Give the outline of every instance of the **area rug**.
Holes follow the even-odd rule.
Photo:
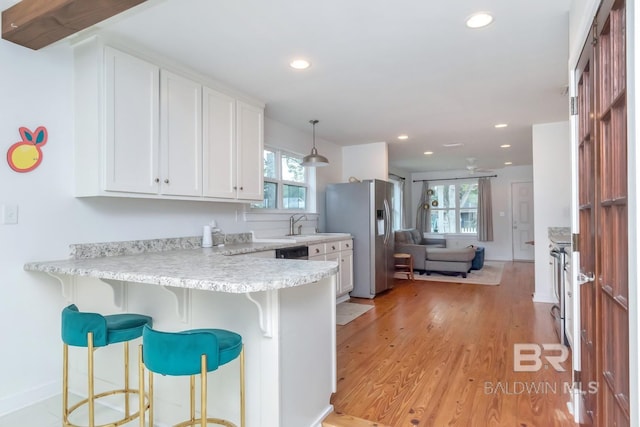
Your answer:
[[[482,270],[473,270],[467,274],[467,278],[463,278],[459,275],[455,276],[451,276],[435,273],[431,273],[430,275],[414,273],[415,280],[427,281],[448,282],[465,284],[496,285],[500,284],[505,263],[496,261],[485,261]],[[407,277],[406,273],[396,272],[394,276],[395,278],[406,279]]]
[[[341,302],[336,307],[336,325],[345,325],[358,317],[374,307],[373,305],[364,304],[360,304],[345,302]]]

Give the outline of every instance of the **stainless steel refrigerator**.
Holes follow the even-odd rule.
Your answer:
[[[392,230],[392,213],[390,203],[393,188],[391,183],[380,180],[366,180],[361,182],[333,184],[328,185],[326,191],[326,226],[328,232],[342,232],[351,233],[354,238],[353,250],[354,288],[350,295],[354,297],[373,298],[379,293],[392,287],[394,270],[393,256],[394,242]]]

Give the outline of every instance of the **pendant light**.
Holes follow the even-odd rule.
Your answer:
[[[318,167],[327,166],[329,162],[327,158],[319,154],[318,154],[317,150],[315,146],[315,125],[320,121],[316,120],[310,120],[310,122],[313,126],[313,147],[311,151],[311,154],[304,157],[302,162],[302,166],[313,167]]]

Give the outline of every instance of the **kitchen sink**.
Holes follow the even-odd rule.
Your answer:
[[[306,234],[287,236],[295,240],[295,242],[305,243],[306,242],[312,242],[326,239],[329,237],[344,237],[346,238],[351,236],[347,233],[315,233],[313,234]]]

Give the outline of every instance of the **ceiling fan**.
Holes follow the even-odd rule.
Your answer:
[[[488,169],[480,168],[476,163],[476,158],[472,157],[468,157],[470,158],[466,158],[467,163],[466,168],[469,172],[469,174],[475,174],[476,172],[483,173],[492,173],[495,171]]]

